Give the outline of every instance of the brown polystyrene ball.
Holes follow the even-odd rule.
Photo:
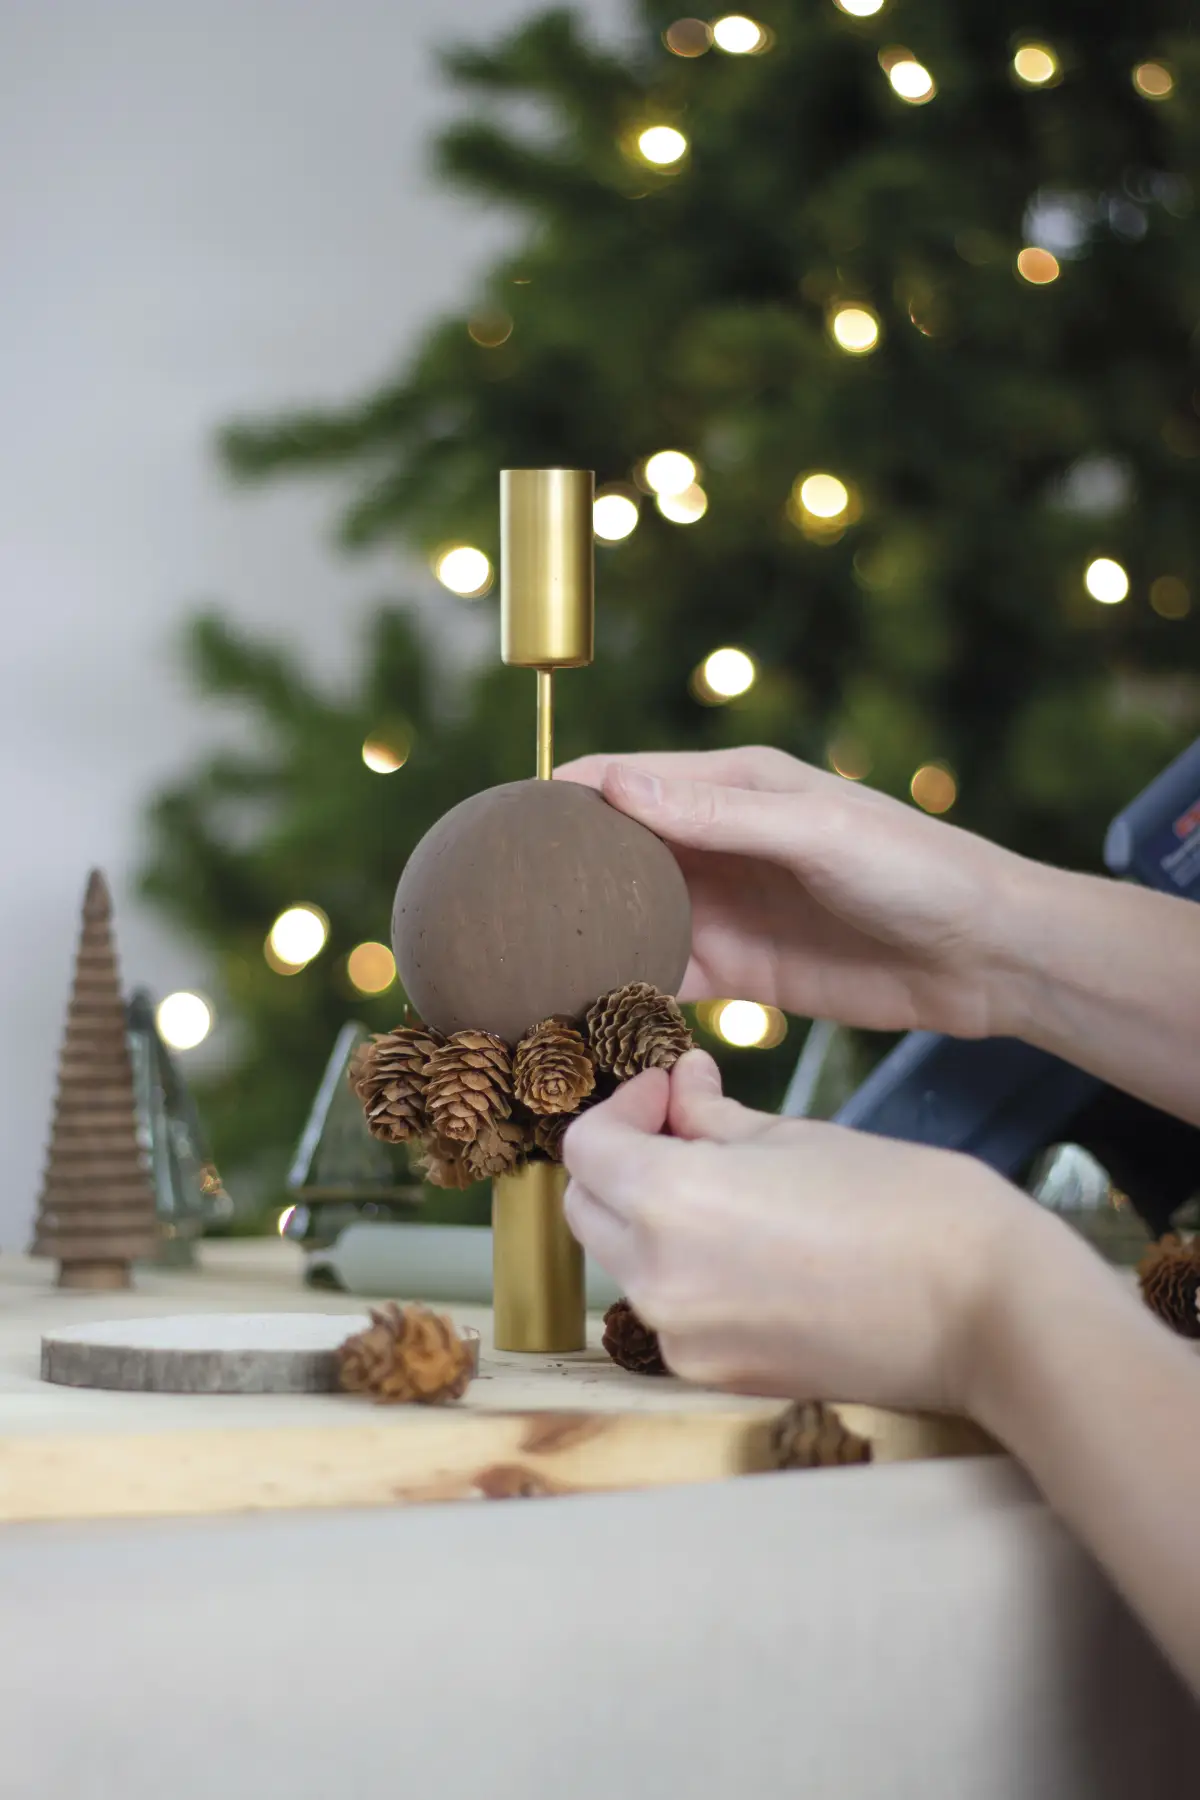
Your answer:
[[[644,981],[674,995],[687,967],[691,935],[690,903],[682,872],[668,848],[645,827],[609,806],[596,791],[569,782],[529,780],[490,788],[460,803],[435,824],[414,850],[398,883],[391,934],[397,970],[412,1006],[426,1024],[446,1034],[469,1028],[488,1030],[514,1045],[533,1025],[556,1014],[577,1019],[597,998],[628,982]]]

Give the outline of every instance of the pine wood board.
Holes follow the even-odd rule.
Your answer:
[[[494,1351],[486,1308],[450,1307],[458,1323],[481,1331],[480,1371],[463,1402],[448,1408],[379,1407],[356,1397],[329,1394],[225,1395],[107,1392],[51,1386],[37,1378],[41,1334],[71,1322],[193,1313],[266,1311],[344,1314],[350,1330],[363,1310],[361,1299],[301,1289],[293,1246],[264,1246],[203,1246],[201,1272],[139,1271],[137,1290],[122,1295],[68,1295],[49,1288],[50,1267],[0,1257],[0,1521],[172,1516],[578,1493],[719,1480],[772,1467],[768,1435],[781,1403],[716,1394],[667,1378],[637,1377],[614,1367],[599,1346],[600,1320],[590,1321],[590,1349],[572,1356],[527,1359]],[[977,1453],[992,1447],[965,1421],[926,1418],[848,1405],[837,1409],[847,1427],[870,1439],[877,1462]]]

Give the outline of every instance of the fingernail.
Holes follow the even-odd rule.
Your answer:
[[[662,798],[662,783],[660,779],[634,767],[622,765],[617,772],[617,777],[627,797],[640,806],[657,806]]]

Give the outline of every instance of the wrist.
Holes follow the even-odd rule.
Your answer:
[[[1005,864],[993,886],[991,930],[988,935],[984,979],[990,1035],[1036,1040],[1037,1022],[1053,978],[1055,959],[1053,948],[1063,885],[1074,879],[1058,870],[1006,852]]]
[[[1052,1366],[1073,1356],[1073,1319],[1077,1320],[1090,1292],[1102,1289],[1106,1300],[1111,1300],[1112,1273],[1073,1229],[1003,1182],[1008,1202],[1001,1227],[993,1236],[991,1260],[978,1299],[965,1383],[964,1410],[981,1428],[1018,1455],[1024,1449],[1022,1424],[1031,1402],[1030,1384],[1048,1376]]]

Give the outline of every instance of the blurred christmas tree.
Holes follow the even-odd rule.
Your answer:
[[[539,16],[498,48],[447,57],[470,113],[439,145],[444,175],[523,220],[521,247],[459,316],[437,325],[410,366],[347,409],[237,425],[222,441],[228,467],[247,481],[326,471],[350,491],[339,529],[346,549],[396,542],[429,555],[452,592],[486,592],[496,554],[498,469],[516,465],[591,466],[599,475],[599,655],[561,708],[559,751],[772,742],[1047,858],[1093,865],[1107,816],[1193,734],[1200,714],[1198,240],[1193,211],[1200,115],[1200,47],[1183,0],[1044,1],[772,0],[757,18],[701,23],[643,3],[625,48],[598,49],[569,13]],[[530,773],[530,695],[521,674],[487,667],[453,692],[401,608],[381,613],[353,696],[331,698],[275,650],[204,620],[193,643],[204,690],[245,703],[260,728],[257,755],[221,755],[155,804],[147,891],[216,957],[227,1005],[244,1027],[239,1062],[206,1096],[221,1163],[277,1178],[354,993],[387,980],[386,956],[353,947],[385,935],[393,884],[412,844],[443,810],[471,790]],[[264,960],[264,931],[296,899],[327,916],[329,938],[301,976],[286,980],[287,933]],[[799,1043],[796,1031],[780,1048],[727,1056],[734,1091],[772,1105]],[[399,1010],[395,987],[352,1008],[383,1027]]]

